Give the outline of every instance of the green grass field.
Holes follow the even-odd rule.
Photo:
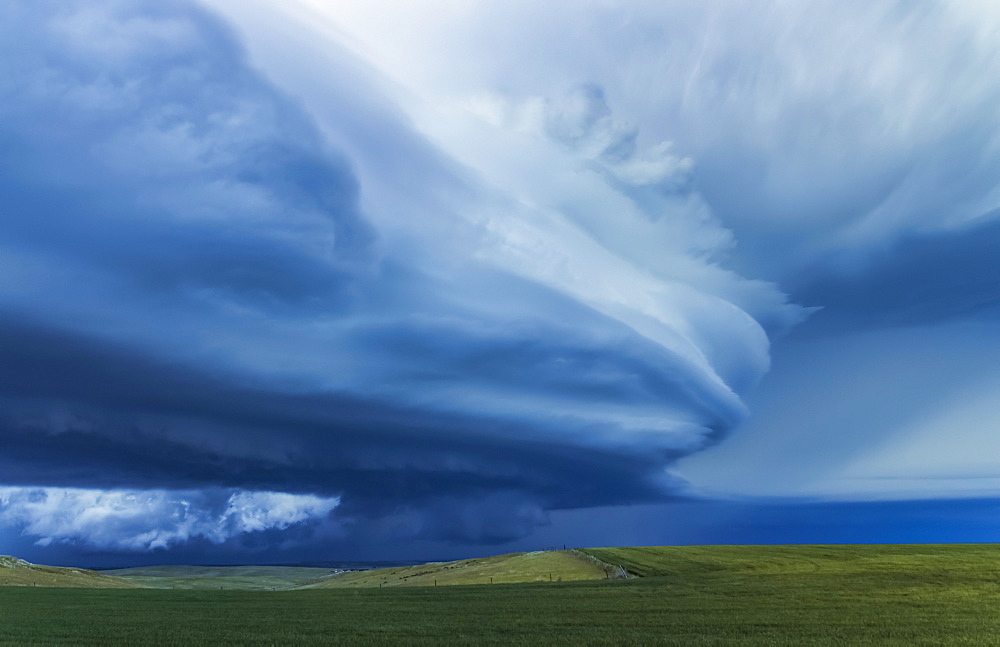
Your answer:
[[[686,547],[589,549],[585,552],[645,576],[622,580],[483,585],[320,588],[287,591],[133,590],[0,587],[0,643],[10,645],[65,643],[90,645],[155,643],[160,644],[473,644],[856,645],[1000,645],[1000,547],[989,545],[917,546]]]
[[[915,544],[908,545],[720,546],[679,546],[592,548],[579,550],[604,562],[623,566],[630,574],[642,577],[665,576],[676,578],[717,574],[729,576],[819,574],[882,577],[922,577],[932,573],[952,577],[971,577],[978,574],[995,579],[1000,576],[1000,544]]]

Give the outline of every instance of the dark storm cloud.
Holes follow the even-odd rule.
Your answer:
[[[528,395],[542,392],[554,397],[599,403],[611,407],[673,407],[690,413],[712,427],[724,427],[735,422],[722,411],[704,386],[681,378],[686,371],[678,359],[647,340],[622,328],[617,331],[618,335],[597,345],[592,336],[568,326],[559,331],[551,324],[527,322],[515,327],[458,326],[452,321],[430,320],[410,320],[369,327],[350,337],[350,341],[384,354],[382,362],[391,362],[412,383],[453,382],[459,380],[466,384]]]
[[[246,66],[231,36],[216,21],[184,4],[70,2],[54,10],[15,3],[4,8],[5,75],[0,84],[3,146],[0,150],[0,233],[5,246],[58,261],[108,272],[140,289],[158,292],[209,290],[219,298],[261,308],[342,301],[353,274],[371,263],[372,233],[357,211],[357,184],[347,164],[324,146],[318,132],[291,101],[278,94]],[[295,238],[314,236],[315,248],[304,248]]]
[[[188,2],[116,1],[4,4],[0,9],[0,409],[0,522],[47,541],[140,551],[194,541],[250,543],[315,531],[320,536],[423,538],[496,543],[529,533],[552,510],[671,499],[680,487],[666,469],[677,459],[718,441],[747,414],[740,397],[768,368],[768,338],[755,317],[791,325],[803,315],[772,286],[722,270],[710,261],[732,242],[688,188],[690,163],[661,147],[639,148],[637,131],[615,122],[600,87],[549,104],[534,148],[581,197],[569,216],[548,206],[565,196],[534,201],[477,179],[395,112],[375,106],[362,76],[340,72],[340,60],[297,58],[292,67],[323,87],[303,106],[254,71],[234,37],[220,21]],[[284,512],[258,527],[250,521],[272,504]],[[329,133],[351,153],[350,161],[325,143]],[[119,537],[86,520],[97,514]],[[172,521],[179,509],[190,510],[184,525]]]
[[[16,533],[60,550],[189,550],[188,555],[332,545],[361,555],[371,545],[467,546],[515,541],[564,517],[582,538],[584,526],[631,518],[645,529],[649,519],[613,507],[642,502],[668,527],[676,510],[697,516],[716,504],[663,504],[683,491],[840,496],[972,496],[989,488],[993,438],[1000,231],[996,17],[970,4],[911,6],[899,3],[738,6],[731,3],[499,2],[449,17],[415,1],[394,7],[401,20],[383,21],[378,3],[313,3],[207,0],[229,23],[186,1],[0,2],[0,540]],[[818,530],[868,516],[858,507],[806,503],[772,512],[762,503],[742,528],[735,512],[691,540],[869,537]],[[771,367],[770,339],[795,329],[775,353],[777,371],[754,395],[755,415],[741,434],[724,440],[750,413],[742,400]],[[808,312],[794,303],[824,308],[799,329]]]
[[[641,456],[636,451],[578,447],[570,438],[564,442],[531,440],[556,435],[541,422],[510,417],[492,419],[403,408],[386,403],[333,394],[294,394],[243,386],[231,377],[166,364],[126,349],[5,319],[0,325],[5,344],[0,352],[4,412],[0,428],[5,450],[0,460],[6,484],[148,489],[155,488],[186,489],[215,486],[342,495],[344,514],[367,516],[396,511],[401,505],[430,505],[441,496],[467,500],[501,492],[551,508],[663,497],[657,473],[663,457]]]

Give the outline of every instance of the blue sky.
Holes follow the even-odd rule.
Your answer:
[[[990,541],[998,537],[1000,378],[1000,282],[1000,13],[989,3],[577,2],[409,2],[72,0],[4,3],[0,21],[0,552],[59,563],[231,562],[446,557],[568,544]]]

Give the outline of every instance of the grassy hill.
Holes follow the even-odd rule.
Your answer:
[[[347,572],[307,586],[314,588],[457,585],[470,584],[502,584],[536,582],[560,582],[605,579],[607,575],[604,566],[596,560],[573,550],[516,553],[448,562],[435,562],[414,566]]]
[[[33,564],[10,556],[0,556],[0,586],[55,587],[84,588],[140,588],[141,584],[110,576],[86,569],[56,567]]]
[[[894,575],[940,573],[959,575],[988,572],[1000,575],[1000,546],[993,544],[956,544],[918,545],[808,545],[786,546],[688,546],[620,547],[580,549],[582,552],[611,565],[621,565],[631,576],[644,577],[666,576],[674,578],[697,577],[715,574],[721,576],[812,575],[861,575],[869,577],[890,577]]]
[[[265,566],[224,566],[216,567],[194,566],[154,566],[103,571],[104,574],[119,577],[148,587],[165,589],[244,590],[282,590],[292,588],[330,576],[337,571],[327,568]]]
[[[206,567],[200,566],[156,566],[102,571],[107,575],[119,577],[151,588],[217,590],[287,590],[299,588],[336,588],[402,586],[421,586],[504,583],[553,582],[606,579],[608,569],[596,559],[576,551],[540,551],[528,553],[518,553],[448,562],[435,562],[418,565],[343,572],[329,568],[261,566]]]

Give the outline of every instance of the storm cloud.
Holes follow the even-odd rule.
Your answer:
[[[515,1],[446,12],[440,3],[101,0],[7,3],[0,10],[0,495],[0,526],[51,546],[114,551],[263,550],[295,541],[357,546],[411,542],[490,545],[521,541],[559,516],[634,504],[660,505],[689,495],[880,496],[875,482],[906,460],[922,469],[938,436],[915,423],[916,413],[963,421],[957,385],[991,393],[984,365],[965,359],[988,342],[996,314],[1000,75],[1000,17],[986,7],[897,4],[744,7],[727,3],[579,2],[567,7]],[[884,452],[886,466],[857,458],[870,443],[905,440],[911,432],[924,440]],[[929,374],[927,367],[964,375],[951,385]],[[845,416],[828,393],[840,393],[858,415]],[[853,473],[866,485],[829,485]],[[807,480],[832,475],[822,488]]]
[[[406,518],[407,536],[494,543],[522,536],[546,521],[549,510],[670,499],[681,485],[666,469],[674,460],[717,441],[747,414],[740,397],[767,369],[768,336],[755,318],[792,321],[802,317],[771,285],[745,280],[712,264],[732,242],[688,188],[689,163],[661,147],[651,152],[633,150],[634,132],[614,121],[600,88],[581,86],[549,100],[542,116],[524,131],[567,175],[582,167],[604,199],[631,205],[618,244],[596,210],[525,202],[521,191],[493,185],[418,133],[372,89],[354,88],[334,72],[323,97],[345,100],[318,113],[253,69],[230,27],[191,3],[101,2],[4,6],[0,251],[3,256],[0,381],[4,522],[46,543],[73,542],[123,550],[162,548],[200,537],[212,542],[313,521],[370,533],[392,519]],[[282,497],[311,510],[273,518],[230,513],[235,500],[261,511]],[[650,247],[631,256],[627,240],[643,233],[663,236],[669,253],[657,258]],[[404,183],[411,168],[422,168],[419,186]],[[677,217],[648,219],[666,203]],[[345,71],[363,65],[342,51]]]

